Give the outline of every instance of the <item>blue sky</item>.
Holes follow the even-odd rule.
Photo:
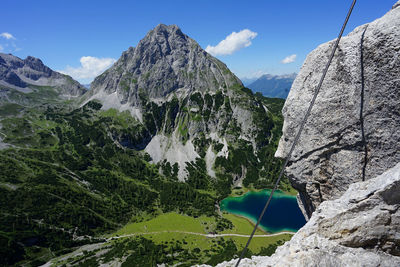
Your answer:
[[[264,73],[278,74],[298,72],[307,54],[320,44],[336,37],[352,0],[314,0],[300,1],[296,0],[254,1],[217,0],[209,1],[172,0],[166,1],[136,1],[100,0],[94,1],[56,0],[2,0],[1,6],[3,11],[0,23],[0,50],[4,53],[11,53],[22,58],[31,55],[42,59],[45,64],[55,70],[63,70],[71,73],[82,82],[87,83],[95,73],[99,73],[116,59],[130,46],[135,46],[146,34],[150,30],[160,23],[178,25],[182,31],[197,41],[205,50],[207,46],[216,46],[233,32],[240,32],[246,29],[250,30],[235,37],[247,39],[241,43],[228,55],[216,55],[236,74],[242,78]],[[397,0],[359,0],[347,27],[346,33],[385,14]],[[281,61],[290,56],[292,60],[286,60],[286,65]]]

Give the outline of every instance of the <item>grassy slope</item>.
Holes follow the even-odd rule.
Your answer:
[[[129,253],[128,246],[122,245],[137,240],[142,237],[152,242],[157,246],[164,246],[166,251],[174,250],[178,247],[176,254],[182,251],[186,253],[185,260],[187,264],[200,263],[207,263],[219,262],[223,259],[229,259],[239,254],[246,244],[248,237],[238,237],[234,236],[213,238],[182,232],[189,232],[202,234],[206,234],[215,231],[216,223],[215,217],[209,217],[203,216],[196,218],[174,212],[170,212],[158,216],[150,220],[137,223],[129,223],[111,235],[106,236],[112,239],[100,247],[105,248],[110,245],[113,247],[120,247],[120,256],[125,252]],[[250,253],[265,255],[270,255],[275,249],[279,245],[290,239],[292,235],[288,234],[283,234],[279,235],[266,237],[255,237],[249,247]],[[249,235],[253,229],[253,225],[246,219],[229,214],[223,214],[223,217],[229,220],[233,223],[232,229],[226,229],[218,233],[223,234],[238,234]],[[77,262],[81,263],[92,260],[91,264],[96,265],[95,261],[91,258],[94,252],[86,251],[83,256],[75,253],[63,258],[54,260],[59,265],[69,262]],[[232,248],[227,256],[219,260],[215,259],[215,255],[224,254],[223,249],[227,244]],[[171,263],[182,263],[177,256]],[[256,235],[264,235],[265,233],[260,230],[256,230]],[[103,263],[107,263],[107,259],[103,258]],[[190,259],[195,255],[196,259]],[[113,257],[117,256],[113,253]]]
[[[112,235],[119,236],[135,234],[159,232],[154,234],[146,234],[145,237],[153,240],[157,243],[161,243],[173,239],[185,239],[188,243],[187,247],[191,249],[198,247],[202,249],[210,249],[210,238],[190,234],[173,232],[169,233],[165,233],[165,231],[174,231],[191,232],[203,234],[207,234],[214,231],[216,222],[215,218],[202,216],[198,218],[189,217],[185,215],[172,212],[164,214],[145,222],[128,224]],[[230,214],[223,214],[223,217],[234,223],[232,229],[226,229],[217,233],[222,234],[235,234],[248,235],[252,232],[254,225],[246,219]],[[259,253],[262,248],[281,240],[285,241],[291,238],[291,233],[267,237],[255,237],[249,247],[253,253]],[[247,237],[233,237],[223,237],[226,239],[233,239],[238,248],[243,248],[247,241]],[[257,230],[255,235],[266,235],[262,230]]]
[[[160,215],[153,219],[144,222],[127,224],[121,229],[114,233],[114,235],[123,235],[135,233],[157,232],[164,231],[182,231],[202,233],[206,233],[205,230],[206,230],[204,225],[207,225],[215,222],[215,220],[209,217],[202,216],[198,218],[194,218],[186,215],[180,214],[173,212]]]

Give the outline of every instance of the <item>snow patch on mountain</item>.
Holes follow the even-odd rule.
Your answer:
[[[186,170],[186,162],[196,161],[196,159],[200,157],[196,151],[194,146],[191,140],[189,140],[184,144],[180,141],[176,130],[171,137],[166,136],[162,134],[159,134],[153,137],[149,144],[146,146],[145,150],[151,157],[154,163],[157,163],[166,160],[172,165],[178,163],[179,168],[178,175],[178,179],[181,181],[185,181],[189,173]]]
[[[142,113],[140,109],[136,107],[134,107],[129,103],[128,102],[124,104],[121,103],[118,97],[118,93],[116,92],[109,94],[105,91],[99,91],[99,92],[92,96],[83,103],[82,106],[89,102],[93,100],[97,100],[101,102],[103,106],[102,107],[103,110],[107,110],[112,108],[117,110],[121,112],[128,110],[134,118],[135,118],[142,123],[143,121]]]
[[[214,178],[216,177],[215,172],[213,169],[214,163],[215,163],[216,155],[213,151],[212,148],[212,146],[209,146],[209,148],[207,150],[205,158],[206,163],[206,167],[208,175]]]

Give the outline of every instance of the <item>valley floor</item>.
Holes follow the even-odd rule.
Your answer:
[[[144,238],[153,242],[154,244],[166,246],[167,251],[178,245],[184,250],[188,252],[188,257],[190,260],[190,255],[198,253],[197,263],[202,263],[210,261],[216,252],[226,246],[226,242],[233,242],[237,249],[236,254],[243,249],[252,230],[253,226],[247,219],[230,214],[223,214],[224,218],[232,222],[233,228],[219,232],[216,231],[216,220],[211,217],[202,216],[195,218],[173,212],[158,215],[156,218],[141,222],[128,224],[116,232],[105,237],[105,241],[100,243],[83,246],[71,253],[52,260],[45,265],[48,266],[75,265],[75,264],[84,265],[97,258],[97,265],[106,263],[108,265],[115,264],[123,262],[127,256],[116,255],[101,258],[101,255],[106,255],[113,247],[117,247],[123,242],[136,238]],[[272,253],[275,248],[291,238],[294,232],[284,232],[268,234],[258,229],[249,248],[252,253],[263,254],[270,254],[266,249]],[[174,262],[175,265],[183,262]]]

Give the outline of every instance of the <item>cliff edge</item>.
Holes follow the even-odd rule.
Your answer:
[[[360,26],[342,39],[327,74],[310,116],[287,168],[286,173],[293,185],[299,192],[299,203],[308,219],[322,201],[339,198],[352,183],[367,180],[377,176],[400,162],[400,12],[399,1],[387,14],[371,23]],[[283,110],[284,120],[283,133],[275,156],[284,158],[288,153],[321,76],[334,42],[332,41],[321,45],[309,54],[293,84]]]

